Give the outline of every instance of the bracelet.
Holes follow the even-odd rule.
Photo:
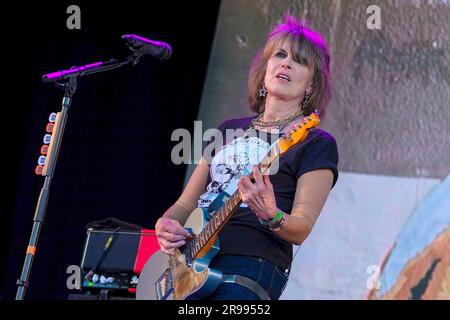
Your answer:
[[[271,230],[276,231],[278,231],[281,225],[284,223],[285,219],[284,212],[281,210],[279,210],[275,216],[270,220],[264,220],[260,218],[258,218],[259,222],[263,225],[268,226]]]
[[[282,214],[281,215],[281,219],[276,223],[272,225],[269,225],[269,228],[273,231],[279,231],[281,226],[285,221],[285,216],[284,212],[283,212],[280,210]]]

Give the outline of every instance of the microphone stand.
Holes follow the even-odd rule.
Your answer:
[[[25,292],[29,285],[29,277],[42,225],[43,225],[49,197],[50,186],[58,156],[64,131],[68,116],[68,112],[72,102],[72,98],[76,91],[78,77],[110,70],[118,68],[130,63],[134,65],[138,64],[141,54],[135,50],[125,61],[120,62],[114,59],[112,59],[107,62],[100,62],[79,67],[73,67],[68,70],[63,70],[43,75],[41,79],[45,82],[55,82],[61,80],[65,83],[56,83],[64,88],[64,96],[62,100],[62,110],[58,112],[54,126],[45,164],[42,174],[45,178],[37,203],[33,220],[33,225],[31,234],[26,252],[25,259],[20,277],[17,281],[17,285],[16,300],[24,300]]]

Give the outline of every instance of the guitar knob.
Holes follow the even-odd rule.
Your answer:
[[[44,144],[49,144],[51,140],[51,136],[50,134],[46,134],[43,139]]]
[[[54,125],[54,123],[50,122],[49,122],[46,127],[46,132],[48,133],[52,133]]]
[[[43,165],[40,165],[36,166],[35,170],[35,174],[38,175],[42,175],[44,167]]]
[[[38,165],[44,165],[46,160],[46,156],[41,155],[38,159]]]
[[[49,146],[47,145],[42,145],[42,146],[40,151],[42,155],[46,155],[48,152],[48,150]]]
[[[54,112],[50,114],[49,117],[49,122],[54,123],[56,120],[56,115],[57,117],[56,112],[55,114]]]

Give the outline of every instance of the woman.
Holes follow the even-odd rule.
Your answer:
[[[210,164],[204,158],[197,166],[180,198],[164,214],[156,223],[156,231],[161,249],[165,253],[171,255],[175,249],[183,245],[190,233],[182,226],[196,206],[208,207],[218,194],[215,185],[226,180],[229,195],[238,187],[243,202],[219,234],[220,252],[208,265],[230,276],[206,299],[278,299],[287,281],[292,261],[292,244],[300,245],[310,233],[328,196],[338,177],[337,165],[338,157],[336,142],[332,136],[320,129],[311,130],[306,140],[288,151],[280,160],[276,172],[270,175],[263,175],[256,166],[262,155],[285,132],[290,132],[291,126],[318,109],[322,119],[330,97],[328,49],[319,34],[304,26],[293,17],[288,16],[283,23],[278,25],[272,30],[262,51],[255,57],[250,71],[249,84],[249,107],[258,115],[248,118],[227,120],[218,127],[223,134],[226,129],[243,129],[247,133],[243,136],[231,138],[215,155]],[[254,183],[248,178],[249,171],[253,169]],[[226,171],[226,179],[220,175]]]

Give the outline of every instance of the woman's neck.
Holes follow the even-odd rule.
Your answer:
[[[288,102],[274,98],[268,96],[265,103],[265,107],[264,112],[263,121],[274,121],[286,118],[291,115],[298,111],[299,111],[299,104],[291,101]]]

